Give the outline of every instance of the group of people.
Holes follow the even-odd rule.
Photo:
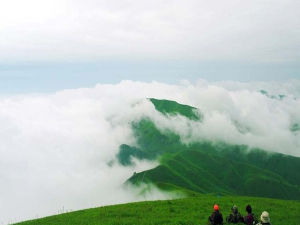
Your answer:
[[[235,224],[239,223],[243,223],[247,225],[271,225],[270,220],[269,213],[265,211],[261,214],[259,223],[252,212],[252,207],[249,205],[246,206],[247,215],[243,217],[238,211],[238,208],[235,204],[232,208],[232,211],[229,216],[226,217],[226,222]],[[214,211],[211,216],[209,216],[208,220],[211,225],[223,225],[223,217],[219,209],[219,205],[214,205]]]

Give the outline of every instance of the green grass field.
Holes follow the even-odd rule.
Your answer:
[[[267,210],[270,214],[272,225],[300,225],[300,201],[292,201],[250,197],[226,196],[221,197],[209,195],[204,195],[199,197],[178,199],[176,200],[151,201],[125,204],[95,208],[57,215],[35,220],[19,223],[17,225],[178,225],[206,225],[208,217],[212,211],[213,204],[218,203],[224,218],[228,215],[233,204],[237,205],[242,215],[245,215],[245,205],[251,204],[255,215],[259,217],[262,211]]]

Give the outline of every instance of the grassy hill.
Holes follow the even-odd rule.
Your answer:
[[[204,193],[219,193],[244,195],[279,198],[286,199],[300,199],[300,174],[294,171],[300,171],[300,158],[276,153],[272,153],[258,149],[253,149],[249,150],[247,146],[239,145],[232,145],[224,143],[214,143],[206,141],[201,141],[187,145],[181,143],[179,135],[175,134],[170,130],[166,130],[162,131],[157,128],[150,118],[144,118],[140,121],[131,124],[137,141],[138,147],[126,145],[121,145],[117,157],[120,163],[126,166],[131,164],[131,157],[135,157],[139,159],[160,159],[160,165],[153,169],[136,174],[128,180],[129,182],[138,185],[142,182],[151,182],[160,187],[172,187],[180,189],[187,189],[195,192]],[[195,108],[177,103],[173,101],[164,100],[150,99],[158,111],[165,115],[173,116],[179,114],[189,119],[193,119],[200,123],[202,116],[196,119]]]
[[[230,150],[223,152],[212,152],[205,149],[197,149],[193,150],[185,150],[178,153],[172,154],[162,158],[161,163],[158,167],[149,170],[134,174],[128,181],[137,185],[143,182],[146,183],[153,183],[162,188],[162,184],[172,184],[174,188],[182,188],[201,193],[209,193],[232,194],[254,196],[269,197],[287,199],[296,199],[300,200],[300,192],[299,185],[295,185],[291,183],[284,177],[275,172],[270,169],[261,168],[244,160],[235,161],[229,153]],[[231,151],[232,155],[236,157],[237,153]]]
[[[221,197],[209,195],[192,198],[187,198],[175,200],[155,201],[151,201],[125,204],[88,209],[44,218],[20,223],[17,225],[203,225],[207,224],[207,220],[212,211],[213,204],[218,203],[224,218],[230,213],[231,205],[237,204],[242,215],[245,215],[245,205],[251,204],[255,215],[259,217],[262,211],[267,210],[270,214],[272,225],[280,225],[284,224],[293,225],[299,225],[300,219],[300,201],[288,201],[273,199],[233,196]]]
[[[118,154],[117,153],[117,158],[121,164],[126,166],[131,164],[131,157],[135,157],[139,159],[148,159],[152,160],[165,153],[172,152],[177,152],[185,149],[185,146],[181,144],[179,136],[170,131],[166,131],[162,133],[149,118],[143,118],[141,121],[132,123],[132,129],[137,140],[138,148],[124,144],[120,146],[120,150]],[[193,107],[186,105],[180,104],[174,101],[165,100],[161,100],[150,98],[149,101],[151,101],[157,111],[161,112],[164,116],[173,116],[180,115],[185,117],[188,119],[201,122],[203,117],[200,111]]]

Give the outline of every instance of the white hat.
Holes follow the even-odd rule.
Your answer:
[[[267,211],[263,211],[265,212],[262,212],[261,217],[260,217],[262,222],[265,223],[269,223],[270,221],[269,213]]]

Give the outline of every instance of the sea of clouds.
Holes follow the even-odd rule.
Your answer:
[[[8,96],[0,96],[0,203],[0,225],[77,209],[149,199],[165,199],[173,197],[154,188],[150,194],[138,196],[139,190],[134,188],[124,189],[122,185],[135,171],[141,171],[155,167],[158,162],[140,161],[135,160],[135,165],[131,167],[122,167],[116,161],[112,164],[121,144],[135,145],[136,141],[131,130],[131,122],[139,120],[144,117],[150,117],[160,130],[170,129],[179,134],[184,143],[202,140],[221,141],[236,144],[242,144],[288,154],[300,157],[300,130],[291,131],[292,126],[300,123],[300,81],[243,83],[235,82],[220,82],[214,83],[200,80],[195,83],[185,81],[176,85],[154,82],[150,83],[123,81],[117,84],[99,84],[94,87],[59,91],[51,94],[32,94]],[[154,98],[175,100],[198,108],[204,116],[203,122],[191,121],[181,116],[162,116],[146,98]]]

